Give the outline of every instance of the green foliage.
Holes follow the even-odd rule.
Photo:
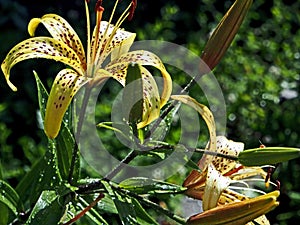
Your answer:
[[[227,136],[234,140],[238,140],[247,143],[247,148],[256,148],[261,142],[268,146],[292,146],[299,147],[300,120],[297,114],[299,103],[299,69],[300,47],[299,16],[300,1],[270,1],[256,0],[253,4],[234,41],[218,66],[213,71],[221,86],[226,100],[228,121]],[[1,90],[0,101],[0,145],[1,185],[0,208],[1,213],[0,224],[6,224],[19,217],[20,221],[29,224],[38,224],[42,223],[54,224],[61,220],[67,221],[73,217],[66,212],[77,214],[95,200],[96,196],[90,193],[73,198],[77,189],[63,184],[72,176],[72,185],[92,183],[92,180],[78,180],[83,177],[95,177],[96,173],[83,162],[71,160],[75,143],[67,116],[57,140],[48,142],[41,128],[47,96],[46,89],[50,86],[59,66],[40,60],[38,66],[34,66],[40,76],[35,75],[38,91],[36,91],[32,71],[32,63],[18,65],[13,71],[13,77],[21,91],[17,93],[10,92],[3,78],[0,83]],[[200,56],[210,33],[233,1],[225,1],[223,5],[216,1],[203,0],[190,3],[169,1],[155,2],[139,2],[134,21],[126,24],[129,30],[137,32],[138,39],[152,39],[172,41],[184,45]],[[108,194],[77,223],[88,224],[92,222],[99,224],[129,224],[128,217],[136,224],[155,224],[153,218],[156,214],[152,209],[148,202],[137,198],[138,194],[143,193],[157,205],[166,203],[170,208],[177,205],[177,199],[165,198],[163,194],[182,192],[181,179],[187,172],[187,168],[183,173],[175,175],[166,182],[158,182],[154,185],[142,185],[143,178],[124,182],[119,186],[136,194],[132,195],[118,189],[106,190]],[[24,3],[16,1],[0,1],[1,11],[4,15],[0,21],[0,58],[3,59],[9,48],[25,37],[26,25],[32,16],[41,16],[41,9],[53,12],[50,8],[46,10],[43,5],[54,8],[53,1],[44,1],[32,10],[31,1]],[[282,184],[281,204],[270,218],[272,223],[283,225],[299,221],[299,206],[300,170],[299,159],[280,164],[275,174]],[[96,109],[96,115],[103,121],[109,121],[111,103],[118,91],[117,85],[110,85],[113,81],[107,83],[103,90],[110,95],[102,99]],[[74,1],[71,7],[67,2],[59,2],[60,14],[72,18],[74,24],[84,29],[84,22],[78,20],[83,17],[82,1]],[[171,129],[166,138],[169,143],[180,138],[179,129],[169,127],[172,121],[167,117],[161,128],[156,130],[156,136],[159,141],[165,136],[164,129]],[[112,151],[119,148],[122,144],[110,136],[115,133],[106,129],[99,129],[106,146]],[[173,68],[168,68],[175,82],[184,85],[189,80]],[[195,96],[198,102],[206,102],[205,97],[201,95],[197,89],[192,89],[190,95]],[[207,133],[202,132],[199,141],[202,148],[207,140]],[[114,153],[121,160],[129,152],[123,149]],[[161,153],[152,152],[152,155],[165,157],[169,151],[166,147]],[[147,162],[147,157],[140,157],[133,163],[142,164]],[[23,205],[25,210],[29,209],[24,219],[18,215],[23,212]],[[71,175],[69,174],[73,163],[74,169]],[[104,191],[103,185],[99,185],[99,190]]]

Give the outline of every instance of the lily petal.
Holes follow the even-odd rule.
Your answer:
[[[141,70],[143,82],[143,119],[136,127],[141,128],[147,125],[159,117],[160,113],[160,102],[159,97],[160,99],[158,88],[157,86],[154,78],[149,71],[145,68],[141,66],[140,68]]]
[[[47,103],[45,117],[44,125],[44,129],[46,134],[49,138],[53,139],[57,136],[60,129],[63,117],[72,99],[77,92],[83,85],[90,80],[83,76],[79,76],[74,70],[70,69],[64,69],[59,72],[54,81],[51,89]]]
[[[66,64],[70,66],[83,76],[84,71],[80,64],[80,60],[77,55],[76,52],[64,43],[49,37],[35,37],[23,41],[10,50],[5,59],[1,64],[1,68],[4,74],[8,84],[15,92],[17,89],[9,80],[10,75],[10,71],[13,66],[19,62],[29,59],[38,58],[52,59]]]
[[[216,151],[216,127],[213,115],[209,109],[204,105],[199,103],[194,99],[191,97],[187,95],[172,95],[171,98],[179,101],[190,106],[196,110],[202,117],[206,123],[209,131],[210,136],[210,140],[209,145],[206,149],[208,149],[211,151]],[[183,186],[191,188],[191,187],[198,186],[203,183],[203,178],[207,176],[205,171],[207,167],[211,162],[213,160],[213,156],[205,154],[204,154],[201,159],[198,163],[199,169],[203,171],[201,174],[198,170],[193,170],[184,181]]]
[[[230,224],[242,225],[259,217],[267,213],[280,204],[276,201],[279,195],[279,191],[274,191],[267,194],[257,197],[240,202],[236,202],[221,206],[219,206],[199,214],[193,216],[188,219],[187,224],[190,225],[210,225],[215,224],[232,225]]]
[[[237,157],[242,150],[243,152],[244,147],[244,143],[240,142],[235,142],[231,140],[229,140],[224,136],[217,136],[217,152],[220,153],[232,156],[236,156]],[[228,159],[221,157],[215,157],[213,160],[213,164],[217,170],[221,172],[222,176],[223,175],[235,168],[237,163],[236,161]]]
[[[115,79],[119,80],[121,82],[126,80],[124,78],[126,74],[125,69],[128,65],[130,63],[136,63],[143,66],[152,66],[160,70],[161,73],[164,81],[163,88],[160,99],[160,108],[162,108],[166,103],[169,99],[172,91],[172,80],[170,74],[168,73],[160,59],[154,54],[148,51],[139,50],[135,51],[129,52],[120,56],[120,57],[113,61],[108,64],[105,69],[113,74]]]
[[[80,59],[82,65],[86,65],[85,52],[83,46],[80,39],[77,34],[74,30],[65,19],[55,14],[47,14],[40,18],[34,18],[29,22],[28,27],[28,31],[31,36],[34,36],[37,26],[41,23],[44,25],[49,32],[53,38],[59,40],[63,42],[67,45],[74,50]]]
[[[100,30],[100,35],[98,35],[99,40],[98,40],[101,46],[97,50],[97,54],[101,55],[101,59],[99,59],[100,61],[104,59],[111,53],[112,53],[111,58],[112,61],[121,56],[122,54],[127,53],[134,40],[136,36],[136,34],[131,32],[125,31],[124,29],[118,28],[111,24],[105,21],[101,21]],[[96,30],[96,26],[93,33],[92,42],[92,43],[95,41],[96,35],[95,33],[97,29]]]
[[[229,185],[231,180],[227,177],[222,176],[220,172],[216,170],[216,169],[211,163],[208,167],[207,178],[206,184],[204,189],[203,202],[203,208],[205,211],[210,209],[216,207],[221,194]]]

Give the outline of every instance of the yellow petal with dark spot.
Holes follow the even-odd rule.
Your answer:
[[[208,168],[206,186],[205,184],[203,199],[202,203],[203,205],[203,210],[207,210],[216,207],[221,194],[229,185],[231,180],[227,177],[222,176],[220,172],[216,170],[216,168],[211,164],[209,164]]]
[[[65,19],[55,14],[47,14],[40,18],[34,18],[29,22],[28,27],[28,31],[31,36],[34,36],[37,26],[41,23],[43,24],[52,36],[53,38],[63,42],[71,48],[73,49],[73,50],[78,56],[79,57],[83,67],[85,68],[86,64],[85,52],[82,44],[77,34],[74,30]]]
[[[44,125],[44,129],[46,134],[49,138],[54,139],[58,135],[61,125],[63,117],[70,103],[74,96],[77,92],[88,80],[84,76],[80,76],[74,70],[70,69],[65,69],[60,71],[56,77],[52,86],[47,103],[45,117]]]
[[[223,154],[237,157],[242,150],[243,152],[244,147],[244,143],[240,142],[235,142],[231,140],[229,140],[224,136],[217,136],[217,152]],[[221,157],[215,157],[213,160],[213,165],[215,166],[216,170],[220,171],[222,175],[223,175],[230,171],[236,167],[237,161],[228,159]]]
[[[140,69],[142,74],[143,84],[143,114],[142,121],[138,124],[137,128],[141,128],[147,125],[159,117],[160,113],[160,102],[159,91],[154,78],[149,71],[145,68],[141,66]]]
[[[136,63],[143,66],[152,66],[158,69],[161,73],[164,81],[163,88],[160,99],[160,108],[162,108],[166,103],[169,99],[172,91],[172,80],[170,75],[165,68],[165,67],[159,58],[154,54],[148,51],[140,50],[136,51],[129,52],[120,56],[120,57],[113,61],[108,64],[105,69],[113,74],[115,79],[119,79],[123,80],[126,74],[125,68],[127,67],[129,63]]]
[[[15,91],[17,90],[15,86],[9,81],[10,73],[11,68],[17,63],[28,59],[39,58],[52,59],[63,63],[68,65],[78,72],[78,73],[82,75],[84,74],[84,70],[80,64],[80,60],[75,52],[67,45],[63,42],[59,41],[49,37],[34,37],[21,42],[11,49],[2,63],[1,68],[10,87]]]
[[[102,62],[111,52],[111,60],[113,60],[121,56],[122,54],[127,53],[134,40],[137,34],[130,32],[123,30],[125,29],[117,28],[113,25],[105,21],[101,21],[100,28],[100,33],[98,36],[99,41],[100,45],[97,50],[97,54],[101,55],[100,62],[98,63],[102,63]],[[92,44],[95,40],[95,37],[96,27],[93,33],[92,42]]]

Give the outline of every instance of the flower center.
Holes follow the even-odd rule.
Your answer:
[[[88,50],[87,51],[87,67],[86,76],[93,77],[96,71],[101,68],[102,63],[105,59],[106,55],[105,53],[107,52],[110,45],[117,31],[126,18],[132,19],[133,15],[135,9],[137,4],[137,0],[132,0],[131,2],[119,18],[113,27],[112,31],[108,34],[109,30],[111,27],[112,20],[118,4],[120,0],[116,0],[115,4],[108,22],[108,24],[100,38],[99,36],[101,33],[101,22],[104,9],[102,6],[102,0],[97,0],[95,7],[96,17],[95,33],[93,33],[93,37],[91,38],[90,18],[87,4],[89,3],[89,0],[85,0],[86,9],[88,41],[87,46]]]

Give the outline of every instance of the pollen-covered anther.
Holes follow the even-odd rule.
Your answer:
[[[135,10],[137,6],[137,0],[132,0],[131,5],[130,11],[129,12],[128,19],[129,21],[132,20]]]
[[[96,3],[95,8],[95,12],[103,12],[104,10],[104,8],[102,6],[102,0],[98,0]]]

